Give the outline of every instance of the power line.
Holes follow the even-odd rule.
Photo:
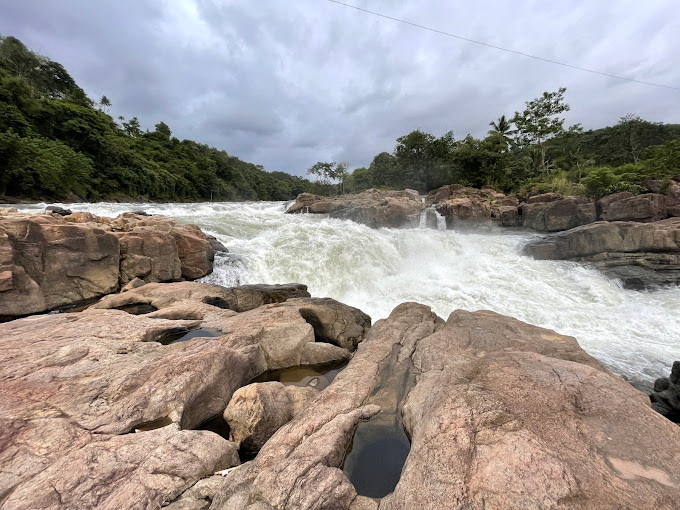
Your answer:
[[[553,60],[546,58],[476,40],[447,32],[422,25],[366,9],[336,0],[327,0],[330,2],[372,15],[401,23],[449,37],[484,46],[502,51],[519,55],[541,61],[575,69],[582,71],[631,82],[663,88],[680,91],[680,87],[667,85],[644,81],[608,73]]]

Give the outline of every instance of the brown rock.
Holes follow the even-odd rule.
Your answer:
[[[323,201],[324,197],[316,195],[309,193],[302,193],[297,196],[295,203],[288,208],[287,213],[297,213],[301,212],[303,213],[310,212],[309,208],[313,204],[318,201]]]
[[[389,191],[371,189],[355,195],[345,195],[338,197],[321,197],[305,193],[299,195],[295,203],[287,211],[288,213],[301,212],[328,214],[332,217],[347,219],[367,225],[371,228],[413,226],[418,224],[419,213],[424,207],[417,192],[413,190]]]
[[[596,218],[596,209],[595,204],[592,200],[581,197],[562,197],[554,193],[550,193],[532,197],[519,207],[520,222],[523,226],[540,231],[559,231],[571,229],[577,226],[594,222]]]
[[[416,387],[409,394],[403,410],[404,422],[412,441],[411,451],[394,494],[382,499],[380,509],[431,508],[595,508],[674,509],[680,490],[680,481],[674,467],[680,454],[680,449],[659,447],[668,440],[677,445],[680,429],[655,417],[643,394],[611,374],[579,349],[574,339],[488,312],[456,312],[450,316],[446,327],[418,343],[413,361],[421,372]]]
[[[561,260],[570,260],[589,263],[615,277],[621,278],[625,286],[632,288],[642,288],[650,286],[680,283],[680,218],[671,218],[653,223],[621,222],[599,222],[575,228],[571,230],[552,235],[531,243],[525,249],[526,253],[538,259]]]
[[[596,201],[597,215],[597,220],[603,220],[606,215],[609,208],[614,202],[627,198],[634,197],[635,195],[629,192],[622,192],[608,195]]]
[[[17,510],[34,510],[40,508],[73,508],[84,509],[159,508],[163,502],[183,492],[199,479],[220,470],[240,463],[234,445],[210,432],[200,431],[182,431],[173,427],[165,427],[160,429],[142,433],[105,437],[70,452],[39,472],[29,481],[15,489],[3,502],[0,507]]]
[[[366,504],[365,498],[358,498],[354,488],[340,469],[347,447],[357,423],[375,416],[381,406],[384,412],[396,412],[401,388],[388,386],[386,391],[376,391],[387,382],[399,379],[411,365],[410,355],[418,341],[434,332],[443,322],[422,305],[404,304],[395,309],[388,320],[379,321],[371,329],[367,339],[359,345],[357,352],[348,366],[334,379],[333,383],[319,394],[298,417],[280,429],[264,446],[256,458],[228,475],[219,492],[213,498],[212,509],[304,508],[311,510],[331,508],[346,509],[352,504]]]
[[[24,214],[8,208],[0,216],[0,272],[6,273],[0,290],[0,318],[8,319],[80,303],[115,291],[121,284],[137,278],[152,282],[199,278],[211,272],[214,252],[209,239],[194,225],[180,226],[173,220],[159,216],[150,217],[126,212],[113,220],[81,212],[63,216],[56,214]]]
[[[286,305],[296,308],[299,312],[313,327],[317,341],[327,342],[349,350],[354,351],[359,343],[364,339],[371,326],[371,318],[360,310],[341,303],[330,298],[294,298],[286,301]]]
[[[198,478],[235,464],[235,447],[212,433],[178,430],[196,427],[224,410],[235,390],[265,371],[299,364],[305,357],[309,345],[315,345],[313,329],[295,308],[274,304],[240,314],[204,303],[204,297],[218,297],[212,285],[186,282],[166,285],[179,293],[175,300],[158,288],[164,284],[149,284],[121,295],[152,289],[159,311],[140,317],[120,311],[93,308],[79,313],[36,316],[0,324],[0,392],[4,397],[0,405],[0,465],[4,466],[0,479],[0,508],[126,508],[131,507],[156,508],[164,501],[173,501]],[[162,345],[162,339],[198,328],[218,328],[224,335]],[[292,411],[305,406],[305,396],[285,389],[286,401]],[[348,350],[329,344],[321,344],[336,352],[335,360],[349,357]],[[198,317],[192,320],[169,320],[159,317],[169,309],[179,318]]]
[[[310,297],[306,286],[301,284],[266,285],[249,285],[227,288],[212,284],[192,282],[178,282],[166,284],[148,284],[121,294],[107,296],[93,306],[93,308],[120,308],[124,306],[146,304],[152,305],[158,309],[168,309],[177,304],[189,300],[194,303],[199,302],[225,309],[241,312],[251,310],[266,304],[283,302],[291,298]],[[187,307],[181,306],[182,311]]]
[[[176,242],[173,236],[165,232],[147,231],[132,232],[114,232],[120,241],[121,260],[120,264],[121,280],[125,284],[135,278],[139,278],[147,282],[159,282],[179,280],[182,275],[181,266]]]
[[[661,220],[667,218],[666,201],[666,196],[659,194],[644,194],[621,198],[612,202],[606,207],[602,208],[601,219],[608,221],[631,221],[652,222]]]
[[[491,220],[491,206],[488,200],[482,199],[478,197],[465,197],[461,198],[450,198],[437,204],[436,208],[439,213],[446,217],[448,224],[453,224],[457,221],[474,222],[478,223]]]
[[[241,388],[234,393],[223,415],[230,428],[230,439],[243,452],[251,454],[257,453],[276,431],[304,409],[307,405],[318,393],[314,388],[286,386],[279,382],[264,382],[251,384]]]
[[[0,217],[0,270],[12,272],[13,280],[11,288],[6,284],[6,290],[0,294],[0,316],[19,316],[35,313],[86,300],[114,291],[118,286],[119,247],[117,239],[112,235],[100,229],[69,223],[60,216],[16,214]]]

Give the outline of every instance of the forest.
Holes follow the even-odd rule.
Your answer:
[[[526,109],[509,117],[502,115],[498,120],[490,122],[487,136],[481,139],[469,135],[457,141],[451,131],[439,137],[417,130],[397,139],[393,153],[383,152],[375,156],[368,168],[357,168],[352,173],[342,172],[343,164],[319,162],[308,171],[317,175],[329,169],[336,181],[342,181],[343,190],[355,192],[374,187],[397,188],[410,188],[425,192],[447,184],[460,184],[473,187],[490,186],[505,192],[514,192],[523,195],[548,192],[596,197],[623,191],[642,193],[649,191],[644,184],[651,179],[667,180],[680,174],[680,125],[650,122],[632,114],[624,115],[615,126],[585,131],[578,125],[566,127],[560,115],[570,109],[565,100],[565,87],[525,103]]]
[[[303,191],[323,192],[329,187],[282,172],[266,172],[261,167],[240,160],[224,151],[190,140],[180,140],[172,135],[171,129],[163,121],[156,124],[154,131],[142,131],[138,118],[114,120],[106,111],[111,103],[105,96],[96,102],[90,100],[61,64],[33,52],[15,37],[0,37],[0,196],[30,199],[45,199],[79,201],[143,199],[159,201],[236,200],[290,200]]]
[[[488,122],[488,134],[481,139],[469,135],[457,140],[451,131],[439,136],[416,130],[398,138],[392,152],[379,152],[367,168],[357,168],[349,172],[347,163],[319,161],[308,170],[311,180],[281,172],[266,172],[261,166],[242,161],[226,152],[191,140],[178,140],[165,122],[159,122],[153,131],[143,131],[137,117],[113,119],[107,112],[112,103],[104,96],[97,101],[90,100],[62,65],[30,50],[18,38],[0,36],[0,196],[22,199],[75,201],[118,200],[189,201],[290,200],[302,192],[321,194],[353,193],[372,188],[394,189],[413,188],[423,193],[449,183],[475,187],[490,186],[506,192],[530,193],[551,192],[598,197],[618,191],[645,192],[648,179],[667,179],[680,173],[680,125],[651,122],[627,113],[615,126],[585,131],[579,124],[567,127],[561,115],[570,109],[564,87],[527,102],[525,110]]]

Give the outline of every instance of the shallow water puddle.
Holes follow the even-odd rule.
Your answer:
[[[329,364],[318,366],[298,366],[266,372],[252,381],[255,382],[268,382],[275,381],[283,383],[284,385],[305,386],[310,386],[319,390],[323,389],[332,383],[335,378],[346,366],[348,362],[344,362]]]

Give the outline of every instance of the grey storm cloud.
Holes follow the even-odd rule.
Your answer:
[[[146,129],[164,120],[177,136],[212,145],[269,170],[281,170],[301,175],[318,160],[347,161],[351,167],[367,166],[376,153],[393,150],[397,138],[417,128],[438,135],[451,130],[457,138],[484,135],[490,121],[522,109],[526,101],[562,86],[567,86],[568,122],[594,128],[610,125],[629,112],[653,121],[680,122],[680,92],[601,76],[481,46],[375,16],[324,0],[259,0],[251,2],[232,0],[120,0],[113,2],[86,0],[0,0],[0,34],[16,36],[32,49],[62,63],[93,99],[105,94],[113,102],[112,116],[138,117]],[[567,2],[474,0],[443,2],[432,0],[346,0],[353,5],[449,33],[615,75],[680,87],[677,50],[680,46],[680,17],[676,0],[575,0]]]

